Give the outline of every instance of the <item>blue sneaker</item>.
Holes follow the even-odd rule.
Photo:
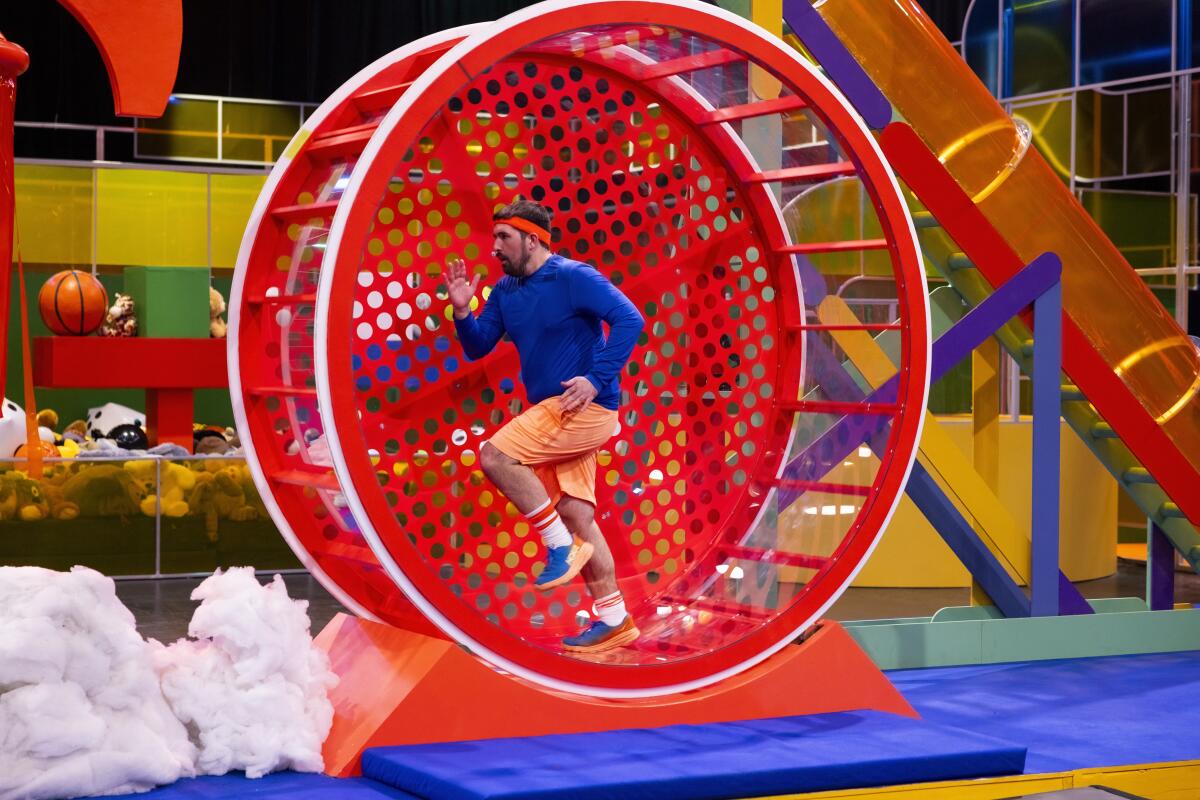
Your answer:
[[[625,619],[617,626],[610,626],[599,619],[594,620],[584,631],[577,635],[563,638],[564,649],[571,652],[586,653],[596,653],[630,645],[640,637],[640,631],[634,624],[631,616],[626,615]]]
[[[566,584],[576,577],[593,554],[594,548],[590,543],[574,541],[569,545],[547,549],[547,556],[544,569],[534,582],[535,587],[542,590],[548,590]]]

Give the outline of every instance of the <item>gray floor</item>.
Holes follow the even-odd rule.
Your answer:
[[[143,636],[167,643],[187,635],[187,625],[197,604],[190,599],[190,593],[200,583],[200,578],[163,578],[150,580],[122,580],[117,583],[118,596],[133,613]],[[967,589],[892,589],[852,588],[847,591],[831,609],[828,616],[837,620],[872,619],[898,617],[927,616],[943,607],[968,604]],[[1120,561],[1117,574],[1107,578],[1077,583],[1077,587],[1087,598],[1144,596],[1145,568],[1140,563]],[[284,575],[290,597],[308,600],[313,633],[318,632],[342,607],[318,582],[306,574]],[[1200,575],[1176,572],[1176,602],[1200,603]]]

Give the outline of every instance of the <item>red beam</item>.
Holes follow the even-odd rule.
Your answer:
[[[0,33],[0,336],[7,345],[13,247],[13,230],[15,203],[14,179],[13,124],[15,103],[16,79],[29,66],[28,54],[19,46],[8,41]],[[7,346],[0,346],[0,385],[5,385],[7,361]]]
[[[1067,308],[1063,313],[1062,367],[1131,451],[1193,522],[1200,521],[1200,474],[1079,329]],[[889,162],[993,287],[1002,284],[1023,267],[1024,263],[907,123],[892,123],[885,129],[879,140]],[[1032,328],[1032,315],[1024,314],[1025,322]]]
[[[35,386],[51,388],[115,388],[186,389],[227,387],[226,340],[191,338],[130,338],[53,336],[35,338],[33,344],[33,373]]]

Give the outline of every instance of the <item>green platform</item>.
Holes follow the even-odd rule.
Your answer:
[[[1200,610],[1189,608],[1151,612],[1139,597],[1090,600],[1095,615],[1005,618],[992,606],[946,608],[931,617],[853,621],[842,624],[881,669],[901,669],[1183,651],[1200,649]]]

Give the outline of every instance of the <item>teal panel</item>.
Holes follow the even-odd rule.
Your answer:
[[[993,606],[984,606],[949,607],[941,609],[932,617],[932,621],[938,623],[945,622],[974,621],[996,619],[1004,619],[1003,613]]]
[[[963,617],[953,621],[878,621],[846,624],[847,630],[881,669],[899,669],[1183,651],[1200,649],[1200,610],[1146,611],[1144,602],[1136,598],[1091,601],[1099,613],[1092,615],[1006,619],[969,619],[964,617],[987,613],[968,609],[946,609],[937,616],[943,619]],[[1114,609],[1139,608],[1144,610],[1123,611]]]

